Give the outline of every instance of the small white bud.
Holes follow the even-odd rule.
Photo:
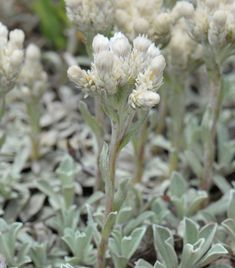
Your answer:
[[[117,23],[117,25],[122,27],[126,28],[128,24],[131,19],[127,12],[125,12],[125,11],[121,9],[117,9],[115,13],[115,19]]]
[[[154,22],[155,27],[158,34],[165,34],[169,32],[171,27],[171,17],[169,13],[162,13],[160,14],[156,17],[156,18]]]
[[[79,66],[75,65],[74,65],[70,67],[69,68],[67,71],[67,75],[70,80],[76,83],[77,82],[83,77],[83,73],[81,68]]]
[[[226,24],[227,16],[227,12],[222,10],[219,10],[215,12],[212,19],[215,25],[215,27],[221,28],[222,27]]]
[[[149,58],[153,58],[160,55],[161,54],[159,48],[158,48],[153,44],[151,44],[147,51],[147,53],[149,57]]]
[[[100,74],[104,75],[111,72],[113,68],[114,56],[112,52],[110,51],[103,51],[96,55],[95,54],[94,62],[97,69]]]
[[[18,48],[21,49],[25,38],[24,32],[22,30],[16,29],[12,31],[11,31],[9,35],[9,42],[13,44]]]
[[[31,44],[27,47],[26,52],[26,57],[28,58],[37,60],[40,59],[41,55],[40,50],[36,45],[32,44]]]
[[[136,37],[133,41],[133,47],[138,50],[142,52],[146,52],[152,43],[149,39],[143,36],[140,36]]]
[[[179,1],[179,3],[178,1],[172,11],[172,14],[175,19],[178,19],[182,17],[189,18],[191,18],[193,16],[194,12],[194,8],[192,4],[188,2],[184,1]]]
[[[158,75],[162,74],[162,73],[166,66],[166,62],[165,59],[163,55],[160,55],[156,57],[152,60],[150,67],[151,71],[156,75]]]
[[[149,23],[146,19],[139,17],[135,19],[133,23],[133,26],[136,33],[139,34],[147,33],[149,28]]]
[[[20,67],[18,66],[21,65],[23,61],[23,51],[18,49],[16,49],[16,51],[15,49],[11,55],[10,54],[10,59],[9,59],[11,64],[16,67]]]
[[[158,104],[160,101],[160,97],[158,93],[152,91],[146,90],[133,90],[133,91],[129,97],[129,104],[134,108],[138,107],[140,108],[142,107],[147,108],[151,108]]]
[[[124,57],[128,55],[130,53],[131,47],[131,46],[127,38],[121,33],[117,33],[111,38],[110,43],[110,45],[113,52],[120,57]]]
[[[94,38],[92,44],[92,46],[94,53],[98,53],[102,51],[110,49],[109,48],[109,39],[106,37],[100,34],[97,34]]]
[[[6,45],[8,36],[8,30],[6,26],[1,23],[0,24],[0,47],[2,47]]]

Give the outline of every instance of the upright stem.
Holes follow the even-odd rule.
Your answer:
[[[103,183],[101,175],[100,166],[99,168],[100,159],[100,155],[102,150],[103,144],[103,137],[98,138],[97,136],[97,147],[98,147],[96,163],[96,178],[95,189],[96,191],[103,190]],[[101,103],[99,98],[95,98],[94,102],[95,106],[95,116],[98,123],[103,127],[105,127],[105,122],[104,113],[101,108]]]
[[[40,157],[40,105],[39,100],[35,97],[31,97],[26,104],[29,121],[31,129],[31,133],[30,134],[32,149],[31,154],[31,158],[34,160],[38,160]]]
[[[5,111],[5,96],[3,95],[4,96],[0,96],[0,121],[3,116]]]
[[[161,97],[161,101],[159,105],[159,113],[156,131],[157,133],[157,135],[162,135],[163,132],[165,128],[166,117],[168,109],[167,104],[167,97],[168,99],[167,91],[169,91],[164,88],[163,89],[160,93]]]
[[[108,178],[106,179],[105,186],[106,201],[105,208],[105,224],[102,231],[100,243],[98,247],[97,258],[97,263],[96,268],[105,268],[105,258],[108,241],[108,239],[112,230],[113,224],[108,223],[110,216],[113,211],[114,196],[115,190],[115,182],[116,164],[121,148],[121,144],[129,128],[135,114],[135,111],[130,107],[123,106],[121,105],[118,110],[118,119],[111,120],[111,140],[109,145],[108,166],[109,164],[108,171]]]
[[[147,127],[147,120],[145,119],[142,125],[140,130],[137,135],[137,137],[135,137],[136,141],[134,139],[134,147],[135,161],[135,165],[134,182],[136,183],[140,183],[142,179],[144,170],[145,149],[145,146],[148,132]]]
[[[204,143],[204,167],[203,174],[201,179],[200,184],[201,189],[208,190],[212,182],[213,176],[213,165],[215,158],[215,146],[216,128],[217,124],[220,114],[223,97],[222,90],[221,72],[220,68],[217,64],[216,67],[212,69],[208,69],[208,74],[210,82],[211,91],[209,102],[203,120],[203,126],[205,130]]]
[[[115,186],[115,181],[116,161],[119,153],[119,149],[120,145],[118,124],[116,122],[112,122],[112,128],[111,139],[109,147],[109,172],[107,180],[105,187],[106,197],[105,213],[106,221],[107,221],[109,215],[112,211],[113,207],[114,196]],[[105,268],[105,258],[106,250],[108,242],[109,235],[111,231],[111,227],[110,226],[109,230],[104,231],[103,229],[102,234],[102,235],[100,243],[98,247],[97,259],[97,263],[96,267],[99,268]]]
[[[182,133],[183,127],[184,118],[185,106],[185,90],[184,85],[182,85],[177,81],[175,81],[172,86],[173,86],[172,91],[170,97],[170,105],[169,109],[171,114],[171,120],[172,118],[171,125],[171,142],[173,146],[173,148],[171,152],[170,153],[169,168],[169,172],[170,174],[175,170],[177,169],[179,160],[179,154],[183,144],[183,131]]]

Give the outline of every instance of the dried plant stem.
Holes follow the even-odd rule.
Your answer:
[[[204,140],[204,168],[202,177],[200,183],[200,188],[204,190],[208,190],[212,182],[213,176],[213,165],[215,158],[215,148],[216,128],[217,124],[220,114],[223,97],[222,90],[222,86],[221,71],[218,65],[212,70],[208,69],[208,74],[210,82],[211,92],[209,101],[203,120],[203,129],[205,130],[203,138]]]

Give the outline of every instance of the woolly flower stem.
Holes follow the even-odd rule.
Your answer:
[[[148,134],[147,121],[147,119],[144,112],[144,115],[141,115],[141,117],[145,117],[144,121],[137,135],[136,140],[133,141],[134,149],[135,161],[135,165],[134,182],[136,183],[140,183],[142,180],[143,175],[144,171],[144,167],[145,151],[145,146]]]
[[[216,128],[217,124],[220,114],[223,97],[222,90],[222,86],[221,71],[219,66],[215,66],[217,67],[212,70],[208,69],[208,74],[210,82],[211,93],[208,105],[203,120],[203,127],[205,131],[204,142],[204,164],[205,162],[203,173],[200,183],[201,189],[208,190],[212,182],[213,176],[213,164],[215,156],[215,148]]]
[[[29,121],[31,129],[31,133],[30,134],[32,150],[31,153],[31,159],[35,161],[39,159],[41,155],[40,154],[40,114],[41,105],[39,101],[36,97],[32,97],[26,104]]]
[[[171,142],[173,146],[173,148],[171,152],[170,153],[169,168],[169,172],[170,174],[175,170],[178,168],[179,160],[179,155],[183,145],[183,135],[182,130],[183,130],[185,106],[185,85],[184,85],[179,82],[175,80],[173,84],[170,86],[174,87],[171,93],[170,98],[170,103],[169,108],[171,115],[172,120],[171,125]]]
[[[5,109],[5,96],[1,96],[0,99],[0,121],[2,117],[3,117]]]
[[[109,156],[108,154],[109,171],[108,173],[109,175],[105,184],[106,202],[105,207],[105,211],[106,223],[109,217],[113,211],[114,200],[115,186],[116,163],[121,149],[121,144],[125,135],[131,124],[135,113],[133,109],[129,108],[128,114],[124,117],[120,116],[119,120],[115,121],[116,120],[111,120],[111,140],[109,146]],[[105,258],[109,236],[112,230],[112,225],[109,224],[107,228],[105,225],[102,231],[101,239],[100,243],[98,247],[97,258],[97,264],[96,268],[105,268]],[[124,112],[120,111],[120,115]]]

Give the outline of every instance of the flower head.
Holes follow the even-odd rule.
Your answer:
[[[77,26],[80,31],[86,34],[91,32],[95,34],[98,33],[105,33],[109,32],[112,28],[113,22],[114,5],[113,0],[65,0],[67,14],[69,19]]]
[[[43,93],[47,83],[47,75],[43,70],[41,62],[41,52],[39,48],[35,45],[34,44],[30,44],[26,49],[25,58],[25,60],[22,66],[22,68],[18,81],[23,89],[23,92],[27,94],[35,97],[40,98]]]
[[[115,97],[115,94],[119,95],[121,91],[123,96],[125,96],[126,101],[133,107],[152,107],[154,104],[158,104],[156,92],[161,85],[163,80],[163,72],[166,65],[164,57],[161,54],[159,49],[145,36],[139,36],[133,40],[133,46],[123,33],[116,33],[110,40],[99,34],[94,38],[93,45],[94,62],[92,63],[91,70],[86,71],[77,66],[71,66],[68,70],[68,78],[72,81],[87,94],[94,95],[98,95],[108,97]],[[153,102],[150,101],[152,95]]]
[[[12,89],[15,85],[15,83],[19,73],[19,70],[23,62],[24,53],[23,49],[24,35],[23,31],[16,29],[9,32],[6,26],[0,23],[0,96],[5,94]]]

